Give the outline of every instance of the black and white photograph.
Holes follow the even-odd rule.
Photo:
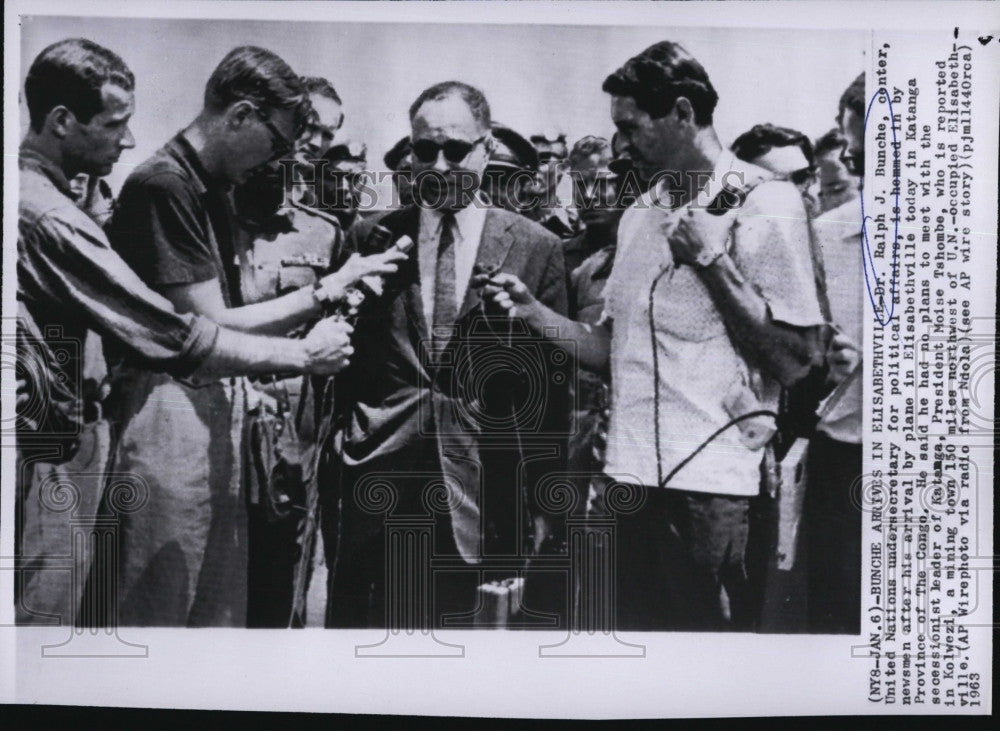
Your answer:
[[[826,25],[797,3],[624,3],[107,3],[92,7],[22,2],[6,13],[1,614],[12,702],[484,716],[609,718],[837,713],[990,713],[992,599],[992,469],[999,48],[976,29],[918,13],[894,26],[887,8],[851,17],[859,3],[815,3]],[[291,691],[221,678],[287,663],[311,678]],[[138,674],[134,694],[52,694],[90,672],[107,680]],[[366,701],[363,682],[393,682],[401,693],[383,706]],[[639,684],[617,703],[598,679],[607,671]],[[772,698],[759,695],[769,672],[788,684]],[[491,687],[456,699],[444,683]],[[324,678],[341,686],[322,697]]]

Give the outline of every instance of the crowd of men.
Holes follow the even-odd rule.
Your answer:
[[[18,258],[18,551],[25,559],[16,588],[19,622],[57,613],[82,623],[160,626],[301,627],[317,554],[325,557],[327,627],[476,627],[488,623],[545,628],[570,626],[586,600],[569,567],[569,518],[614,518],[614,627],[643,630],[761,630],[764,588],[778,569],[778,486],[804,494],[795,565],[805,575],[806,632],[859,632],[862,306],[859,182],[863,160],[864,79],[860,76],[830,111],[838,126],[816,141],[775,124],[758,124],[725,149],[712,126],[717,94],[702,66],[679,45],[664,40],[630,59],[603,82],[617,134],[568,142],[558,131],[526,136],[494,120],[482,90],[447,80],[421,91],[408,110],[411,131],[384,156],[394,186],[391,206],[373,211],[365,141],[344,132],[345,107],[329,79],[299,76],[275,53],[248,45],[231,50],[209,77],[199,115],[130,174],[115,199],[103,179],[132,140],[135,77],[118,55],[88,40],[70,39],[43,49],[28,71],[23,92],[31,122],[21,146]],[[115,518],[113,572],[100,561],[72,592],[48,562],[67,538],[58,492],[69,484],[97,514]],[[406,591],[400,586],[398,521],[405,518],[428,528],[429,544],[416,547]],[[805,484],[794,486],[792,463],[806,438]],[[97,423],[107,425],[103,451],[92,444]],[[567,175],[573,200],[555,195]]]

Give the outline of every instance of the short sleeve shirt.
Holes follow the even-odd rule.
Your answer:
[[[611,367],[613,390],[605,472],[617,480],[655,486],[732,417],[725,405],[728,396],[744,393],[756,409],[776,410],[780,388],[776,381],[754,368],[734,348],[723,321],[698,273],[691,266],[675,266],[667,238],[686,208],[669,209],[664,190],[657,186],[627,210],[621,222],[615,262],[604,292],[606,316],[613,320]],[[723,152],[702,198],[708,201],[734,171],[747,183],[756,182],[740,211],[727,247],[735,264],[766,301],[773,319],[793,326],[808,327],[822,325],[812,261],[806,212],[798,190],[789,183],[767,180],[766,172]],[[762,449],[746,446],[736,426],[726,430],[672,477],[666,487],[697,492],[749,496],[759,491]]]
[[[149,159],[138,166],[125,182],[108,231],[112,245],[150,286],[157,289],[173,285],[191,284],[218,279],[226,306],[240,305],[239,284],[239,268],[235,248],[235,216],[229,188],[209,176],[193,148],[182,134],[178,134]]]

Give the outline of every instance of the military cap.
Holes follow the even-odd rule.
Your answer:
[[[517,170],[528,170],[536,173],[539,168],[538,154],[534,146],[525,138],[515,131],[501,124],[493,124],[492,133],[495,141],[494,148],[489,161],[489,167],[505,167]]]
[[[409,155],[411,151],[410,140],[409,136],[404,136],[386,153],[383,159],[387,168],[392,171],[398,171],[403,163]]]

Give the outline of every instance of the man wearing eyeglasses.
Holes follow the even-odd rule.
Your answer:
[[[397,239],[405,234],[417,243],[416,250],[386,285],[385,295],[364,302],[354,338],[356,367],[337,375],[338,428],[328,448],[335,465],[324,496],[323,518],[330,573],[327,625],[334,627],[385,626],[392,616],[406,624],[441,626],[443,615],[466,612],[454,626],[472,626],[478,586],[492,579],[511,579],[549,536],[549,524],[532,502],[540,474],[557,473],[564,458],[568,415],[564,374],[551,367],[552,349],[485,303],[470,282],[476,269],[516,273],[539,300],[563,314],[567,307],[562,254],[558,239],[524,216],[488,206],[478,190],[493,147],[489,104],[480,90],[453,80],[422,91],[410,109],[414,204],[388,213],[377,221]],[[432,572],[434,606],[413,614],[387,593],[386,518],[406,514],[435,522],[433,557],[448,562],[453,570]],[[378,511],[365,497],[373,479],[397,496],[391,515]],[[375,223],[365,219],[348,232],[346,250],[355,251],[365,244]],[[504,569],[491,565],[494,560],[506,561]],[[535,373],[543,380],[527,381]]]
[[[321,315],[324,288],[345,290],[351,267],[325,277],[318,288],[303,286],[269,301],[246,304],[241,290],[231,189],[271,162],[289,156],[305,128],[310,108],[302,81],[279,56],[261,48],[246,46],[233,49],[218,65],[206,85],[203,108],[196,118],[154,155],[135,169],[124,185],[108,231],[112,245],[149,286],[163,294],[180,312],[194,312],[227,327],[248,333],[286,335]],[[190,382],[155,372],[131,351],[122,350],[109,408],[120,427],[114,469],[141,474],[151,489],[146,507],[122,520],[118,620],[123,624],[166,626],[245,626],[247,597],[247,517],[240,461],[243,420],[249,386],[244,379]],[[384,273],[396,269],[394,264],[376,269]]]

